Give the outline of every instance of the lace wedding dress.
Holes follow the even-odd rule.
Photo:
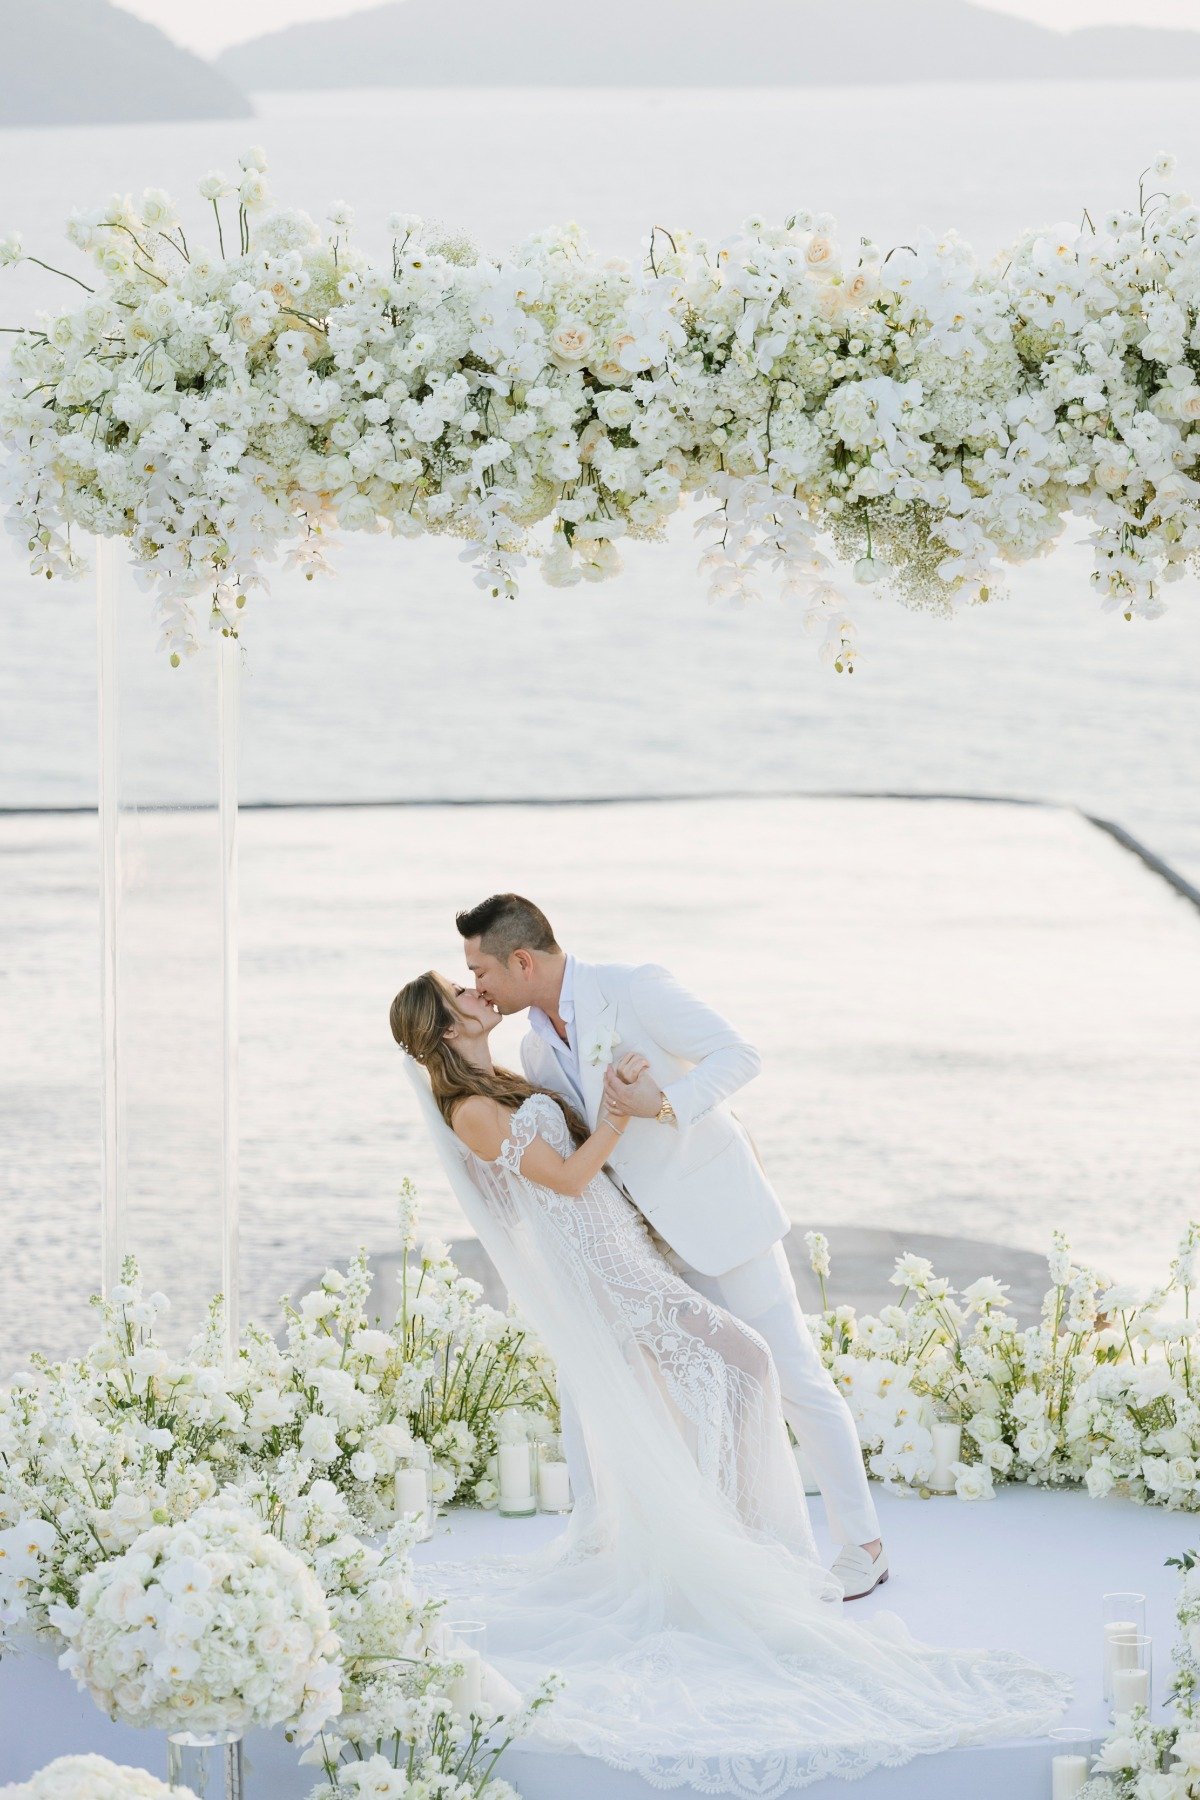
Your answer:
[[[404,1059],[456,1192],[511,1295],[556,1360],[582,1420],[595,1484],[551,1545],[530,1556],[422,1565],[419,1578],[488,1624],[488,1660],[521,1689],[556,1667],[567,1688],[539,1719],[538,1745],[592,1755],[655,1786],[768,1800],[827,1776],[849,1778],[962,1743],[1045,1733],[1067,1703],[1069,1680],[1013,1654],[936,1648],[917,1642],[894,1613],[854,1623],[816,1549],[780,1406],[774,1363],[758,1334],[687,1286],[656,1248],[644,1217],[603,1173],[577,1198],[562,1197],[521,1174],[522,1155],[537,1134],[565,1157],[573,1149],[561,1108],[543,1093],[521,1103],[496,1161],[478,1158],[444,1125],[420,1065]]]

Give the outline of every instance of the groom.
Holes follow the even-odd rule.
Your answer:
[[[493,896],[456,917],[478,993],[505,1015],[529,1011],[521,1058],[529,1081],[569,1098],[594,1128],[602,1104],[631,1118],[608,1166],[664,1245],[669,1261],[692,1287],[751,1326],[769,1344],[779,1374],[784,1416],[820,1486],[831,1531],[842,1545],[833,1567],[848,1600],[870,1593],[889,1573],[856,1432],[848,1407],[820,1360],[805,1323],[781,1239],[791,1227],[746,1131],[724,1102],[760,1071],[761,1057],[729,1024],[658,966],[590,965],[562,951],[544,914],[532,902],[512,893]],[[633,1082],[622,1081],[611,1064],[627,1051],[637,1051],[650,1066]],[[564,1439],[576,1439],[577,1421],[564,1403]],[[573,1472],[579,1472],[580,1446],[571,1445]]]

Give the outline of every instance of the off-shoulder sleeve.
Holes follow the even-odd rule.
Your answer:
[[[561,1115],[554,1101],[544,1094],[535,1093],[522,1102],[513,1115],[508,1134],[495,1161],[515,1174],[519,1174],[522,1157],[542,1127],[542,1135],[553,1144],[555,1136],[560,1135],[553,1129],[556,1124],[562,1127]]]
[[[527,1099],[518,1108],[513,1116],[508,1134],[503,1143],[496,1161],[514,1173],[520,1173],[520,1165],[524,1153],[537,1135],[538,1125],[535,1107]]]

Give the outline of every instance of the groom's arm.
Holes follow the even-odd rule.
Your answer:
[[[664,967],[647,964],[635,970],[630,979],[629,997],[649,1039],[671,1054],[694,1065],[686,1074],[661,1089],[671,1103],[680,1129],[684,1129],[739,1090],[761,1071],[761,1058],[757,1050],[724,1017],[681,985]]]

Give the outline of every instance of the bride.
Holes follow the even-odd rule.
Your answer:
[[[916,1641],[894,1613],[857,1624],[845,1618],[840,1585],[818,1558],[768,1347],[751,1328],[689,1287],[663,1256],[648,1224],[604,1168],[628,1120],[602,1112],[594,1132],[568,1104],[493,1063],[488,1043],[501,1015],[475,992],[430,972],[408,983],[392,1001],[390,1023],[458,1197],[511,1295],[552,1354],[582,1418],[595,1483],[556,1540],[535,1555],[424,1566],[431,1587],[469,1604],[488,1627],[488,1658],[519,1688],[558,1668],[568,1685],[538,1727],[545,1747],[586,1753],[653,1783],[748,1796],[780,1795],[826,1776],[849,1777],[967,1742],[1043,1734],[1065,1707],[1070,1682],[1011,1653],[935,1648]],[[632,1080],[641,1060],[631,1054],[617,1072]]]

